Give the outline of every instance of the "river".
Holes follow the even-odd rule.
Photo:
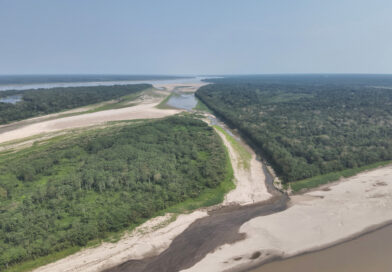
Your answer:
[[[140,84],[145,83],[154,85],[184,83],[182,84],[199,83],[202,79],[214,78],[212,77],[191,77],[189,78],[170,79],[150,80],[131,80],[101,81],[79,82],[54,82],[34,83],[30,83],[20,84],[14,83],[0,84],[0,91],[11,90],[21,90],[34,89],[45,88],[43,89],[62,87],[70,87],[93,86],[108,86],[117,85]]]
[[[392,225],[390,225],[352,240],[320,251],[310,253],[287,259],[279,261],[272,262],[250,271],[254,272],[311,272],[315,271],[320,272],[336,272],[340,271],[349,272],[383,272],[392,271],[392,260],[391,256],[392,248]]]

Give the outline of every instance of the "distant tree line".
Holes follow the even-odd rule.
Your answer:
[[[380,161],[392,159],[392,89],[386,85],[392,77],[382,77],[378,83],[377,78],[372,78],[366,85],[366,77],[358,79],[352,76],[345,78],[341,76],[335,80],[327,79],[318,81],[313,77],[303,79],[292,76],[282,77],[279,85],[279,77],[247,76],[249,77],[235,77],[211,80],[220,83],[203,86],[195,95],[231,125],[237,128],[255,143],[285,183],[345,169],[358,167]]]
[[[149,84],[139,84],[135,85],[124,85],[104,86],[82,87],[72,87],[15,91],[0,91],[0,98],[15,95],[21,95],[23,99],[15,104],[0,102],[0,124],[5,124],[11,122],[37,116],[61,111],[75,108],[101,102],[119,98],[123,96],[141,91],[152,86]]]
[[[105,237],[106,233],[118,231],[141,222],[159,211],[190,198],[196,198],[207,188],[215,188],[225,179],[227,156],[220,139],[210,126],[199,120],[188,117],[171,117],[166,119],[119,127],[113,127],[81,136],[55,140],[14,153],[0,155],[0,269],[12,264],[42,256],[74,246],[82,246],[92,239]]]

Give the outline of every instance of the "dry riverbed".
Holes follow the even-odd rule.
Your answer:
[[[256,154],[251,149],[246,146],[242,148],[246,148],[251,155],[249,162],[249,167],[245,167],[243,164],[239,163],[240,160],[239,155],[222,132],[216,130],[227,148],[233,168],[236,186],[236,188],[228,193],[225,197],[223,205],[229,205],[233,204],[246,205],[252,204],[266,200],[272,196],[268,191],[265,182],[266,179],[261,162],[256,159]]]

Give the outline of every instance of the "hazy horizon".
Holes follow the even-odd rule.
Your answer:
[[[392,8],[392,2],[385,0],[366,1],[362,0],[323,1],[319,0],[279,1],[260,1],[252,0],[241,2],[231,0],[209,1],[204,0],[198,1],[108,1],[100,0],[74,1],[45,0],[29,1],[0,1],[0,35],[3,39],[0,45],[0,75],[93,74],[136,75],[217,75],[266,74],[392,74],[392,18],[389,13]]]
[[[383,75],[392,76],[392,72],[390,73],[370,73],[340,72],[330,72],[332,73],[322,72],[315,73],[309,72],[294,72],[290,73],[227,73],[195,74],[179,74],[149,73],[112,73],[34,73],[28,73],[0,74],[0,77],[15,76],[152,76],[175,77],[202,77],[225,76],[262,76],[287,75],[287,76],[294,75],[292,76],[299,75]]]

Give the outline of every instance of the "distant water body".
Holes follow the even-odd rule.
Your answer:
[[[188,111],[190,111],[197,105],[197,101],[193,93],[189,93],[191,94],[176,94],[170,97],[170,98],[167,103],[167,105],[177,108],[184,109]]]
[[[124,80],[113,80],[111,81],[106,79],[101,81],[100,80],[92,81],[76,81],[79,79],[75,79],[75,81],[63,82],[52,82],[53,79],[47,80],[51,82],[29,83],[20,83],[16,79],[15,81],[19,83],[12,83],[12,78],[8,80],[4,80],[3,82],[8,82],[3,84],[0,80],[0,91],[13,90],[24,90],[31,89],[63,87],[68,87],[91,86],[107,86],[118,85],[139,84],[144,83],[153,84],[164,84],[185,83],[183,84],[198,83],[202,80],[208,77],[199,77],[179,78],[171,78],[165,79],[159,78],[160,79]]]
[[[0,98],[0,102],[5,103],[15,104],[20,101],[21,101],[22,97],[21,95],[11,95],[13,96],[9,96],[2,98]]]

